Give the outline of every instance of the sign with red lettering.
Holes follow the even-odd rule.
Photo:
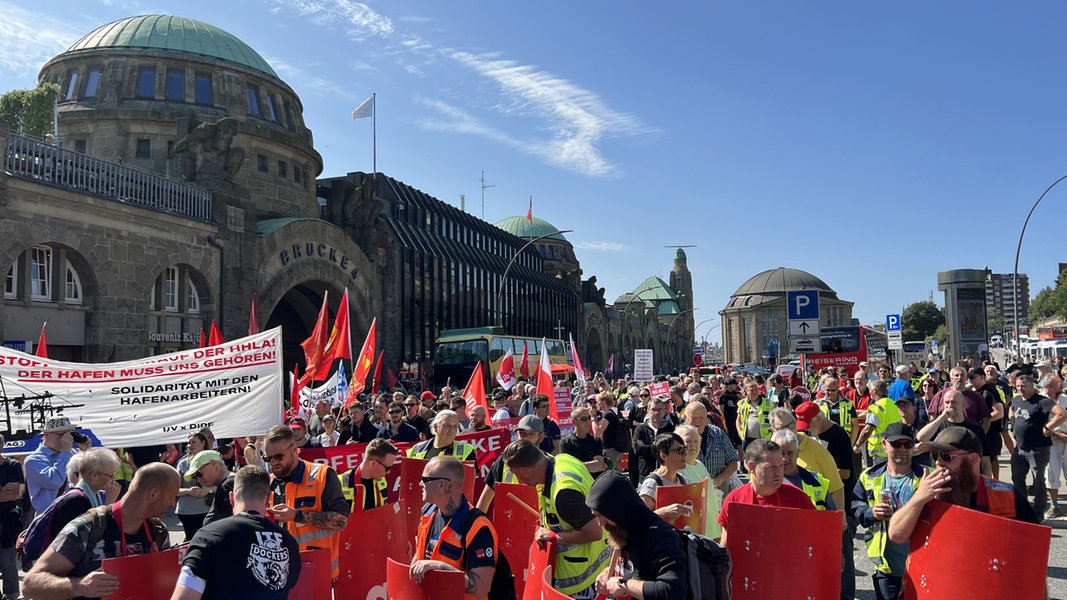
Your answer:
[[[565,437],[573,433],[574,429],[573,422],[571,417],[572,405],[571,390],[568,388],[560,388],[558,387],[554,389],[554,395],[557,407],[557,412],[559,419],[558,425],[561,430],[561,437]]]
[[[180,555],[185,554],[177,549],[145,554],[103,559],[100,570],[118,577],[119,587],[113,594],[104,597],[113,600],[120,600],[146,598],[168,598],[173,594],[181,568]]]
[[[663,381],[665,382],[658,382],[650,384],[648,387],[651,397],[655,398],[660,396],[669,397],[670,386],[669,382]]]
[[[924,509],[913,532],[904,578],[906,599],[955,597],[964,589],[980,590],[980,596],[987,598],[1043,598],[1044,594],[1051,539],[1051,528],[1044,526],[1021,522],[968,509],[935,500]]]
[[[341,535],[338,583],[334,591],[334,599],[339,600],[365,600],[369,598],[384,598],[387,578],[386,561],[390,558],[406,563],[411,560],[416,531],[407,531],[402,503],[395,503],[365,511],[356,511],[349,515],[347,524]]]
[[[526,582],[526,574],[518,566],[527,564],[530,558],[529,551],[539,522],[537,493],[535,488],[521,484],[497,483],[494,489],[494,498],[491,510],[491,516],[496,530],[499,549],[506,557],[515,575],[516,581],[517,596],[521,598]]]
[[[389,558],[387,566],[387,577],[388,581],[387,600],[464,600],[465,575],[462,571],[430,571],[425,574],[422,584],[413,581],[409,574],[410,565],[401,563]]]
[[[842,513],[838,511],[823,511],[739,504],[730,506],[730,523],[727,532],[727,548],[733,561],[732,596],[735,600],[763,600],[769,598],[838,598],[840,594],[840,577],[842,565]]]
[[[682,529],[688,526],[701,535],[705,535],[706,529],[706,518],[708,487],[708,479],[700,482],[684,485],[658,486],[656,490],[656,503],[657,509],[677,503],[690,507],[690,514],[684,515],[672,523],[677,529]]]

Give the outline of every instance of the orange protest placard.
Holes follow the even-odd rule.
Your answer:
[[[414,582],[409,575],[410,564],[401,563],[389,558],[387,565],[388,600],[464,600],[465,575],[459,571],[431,571],[426,574],[421,584]]]
[[[988,598],[1043,598],[1051,539],[1051,528],[1044,526],[1021,522],[968,509],[935,500],[924,510],[913,532],[904,578],[906,599],[928,599],[958,596],[961,590],[981,590],[980,596]]]
[[[708,486],[707,479],[700,482],[684,485],[657,486],[656,491],[656,503],[657,509],[676,503],[683,504],[691,507],[690,514],[681,517],[672,523],[677,529],[683,529],[688,526],[701,535],[705,535]]]
[[[738,504],[731,504],[727,548],[733,561],[732,592],[734,600],[763,600],[769,598],[836,598],[840,596],[840,577],[842,565],[842,514],[838,511],[823,511]]]

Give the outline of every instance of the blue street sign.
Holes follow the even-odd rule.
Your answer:
[[[901,318],[900,314],[890,314],[886,316],[886,327],[887,331],[901,331]]]
[[[818,290],[787,291],[787,318],[790,320],[819,320],[819,294]]]

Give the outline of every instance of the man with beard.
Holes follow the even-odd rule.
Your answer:
[[[892,515],[889,525],[889,539],[898,543],[908,542],[924,508],[930,501],[937,499],[966,508],[1015,520],[1037,524],[1041,521],[1023,492],[1010,484],[985,477],[979,474],[981,442],[973,432],[961,427],[950,427],[940,432],[930,445],[937,467],[921,479],[910,500],[901,507]]]
[[[485,407],[481,405],[478,405],[469,411],[471,419],[469,427],[465,429],[462,433],[468,433],[484,431],[493,428],[487,421],[487,412]]]
[[[732,491],[724,498],[718,519],[722,529],[720,543],[724,548],[727,544],[730,508],[731,504],[747,504],[763,506],[772,506],[815,510],[815,508],[807,494],[791,484],[784,484],[784,459],[782,451],[777,443],[760,438],[752,441],[746,449],[745,458],[750,477],[749,483]]]
[[[928,406],[928,410],[931,416],[939,414],[943,409],[943,400],[946,394],[953,389],[963,394],[964,417],[968,422],[980,426],[984,432],[988,430],[991,416],[991,409],[977,392],[966,389],[967,379],[967,370],[962,367],[954,367],[950,372],[950,380],[947,386],[936,394]]]
[[[618,565],[610,564],[596,577],[596,592],[611,598],[635,597],[650,600],[675,600],[685,597],[688,590],[687,581],[690,576],[679,539],[672,526],[659,517],[646,506],[637,494],[628,478],[618,473],[607,473],[593,484],[586,499],[587,505],[606,530],[611,544],[627,559]],[[621,572],[623,562],[628,562],[631,568],[629,574]]]
[[[387,414],[388,420],[380,430],[378,437],[386,439],[395,442],[418,442],[420,439],[420,435],[417,429],[404,420],[405,406],[403,403],[394,401],[389,406]]]
[[[910,550],[910,543],[906,540],[900,543],[887,540],[889,520],[894,511],[910,500],[924,472],[924,468],[912,460],[912,452],[916,444],[914,429],[904,423],[894,423],[887,428],[883,443],[889,460],[864,471],[851,492],[851,515],[867,529],[866,540],[868,556],[874,564],[873,585],[877,600],[896,600],[901,590],[906,558]]]
[[[419,435],[419,440],[427,440],[431,435],[429,425],[429,421],[421,414],[420,410],[421,406],[419,397],[411,394],[404,399],[403,404],[406,410],[405,422],[415,428]]]
[[[270,479],[265,470],[255,466],[245,466],[236,473],[232,496],[235,512],[233,516],[201,528],[194,536],[182,562],[182,568],[171,600],[189,600],[234,598],[285,599],[297,582],[301,568],[298,543],[288,531],[264,517],[270,497]]]
[[[666,421],[667,409],[665,399],[657,398],[649,402],[648,419],[636,426],[633,435],[633,450],[632,455],[636,460],[637,479],[642,482],[657,465],[657,459],[653,443],[657,436],[662,433],[668,433],[674,431],[674,425]]]

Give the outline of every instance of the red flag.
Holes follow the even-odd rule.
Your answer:
[[[348,393],[345,402],[345,409],[365,390],[367,376],[372,368],[376,346],[376,317],[372,322],[366,338],[358,358],[353,367],[353,375],[349,385]]]
[[[380,350],[373,378],[373,383],[372,394],[377,394],[379,390],[379,386],[381,377],[382,363],[383,362],[384,350]]]
[[[47,358],[48,356],[45,329],[48,322],[43,322],[37,345],[35,355],[42,358]]]
[[[315,379],[322,380],[327,378],[331,365],[335,359],[352,359],[350,337],[348,292],[346,288],[340,303],[331,334],[323,349],[323,357],[318,369]]]
[[[532,194],[530,197],[529,204],[529,208],[527,216],[527,220],[531,223],[533,223],[532,206]]]
[[[543,338],[541,347],[541,351],[539,365],[536,375],[536,393],[541,394],[545,394],[549,397],[550,417],[558,423],[558,411],[555,396],[550,363],[547,351],[547,341]]]
[[[508,391],[516,384],[513,353],[510,348],[501,361],[496,377],[496,380],[506,392]]]
[[[260,330],[258,320],[256,301],[256,297],[253,295],[251,302],[250,315],[249,319],[248,332],[249,336],[257,334]]]
[[[469,380],[462,393],[468,413],[475,407],[480,405],[484,407],[488,414],[489,408],[486,396],[485,383],[485,374],[483,364],[480,360],[474,369]]]
[[[388,370],[387,368],[388,386],[388,390],[391,392],[397,388],[398,380],[396,376],[390,367]]]
[[[289,402],[289,410],[298,412],[301,405],[299,392],[304,387],[299,376],[299,365],[295,362],[291,384],[291,390]]]
[[[198,348],[202,348],[206,347],[207,344],[204,331],[202,327],[199,334],[199,343]]]
[[[314,328],[310,336],[301,343],[305,356],[305,372],[302,379],[305,385],[316,376],[324,355],[324,348],[327,338],[328,303],[326,298],[327,294],[324,294],[323,302]]]
[[[529,354],[528,353],[527,342],[523,341],[523,353],[521,358],[519,367],[521,376],[528,381],[530,375]]]
[[[586,383],[585,373],[581,363],[577,349],[572,335],[569,333],[569,339],[575,370],[575,376],[578,383],[584,386]]]
[[[212,320],[209,337],[208,346],[215,346],[220,345],[225,342],[215,321]]]

